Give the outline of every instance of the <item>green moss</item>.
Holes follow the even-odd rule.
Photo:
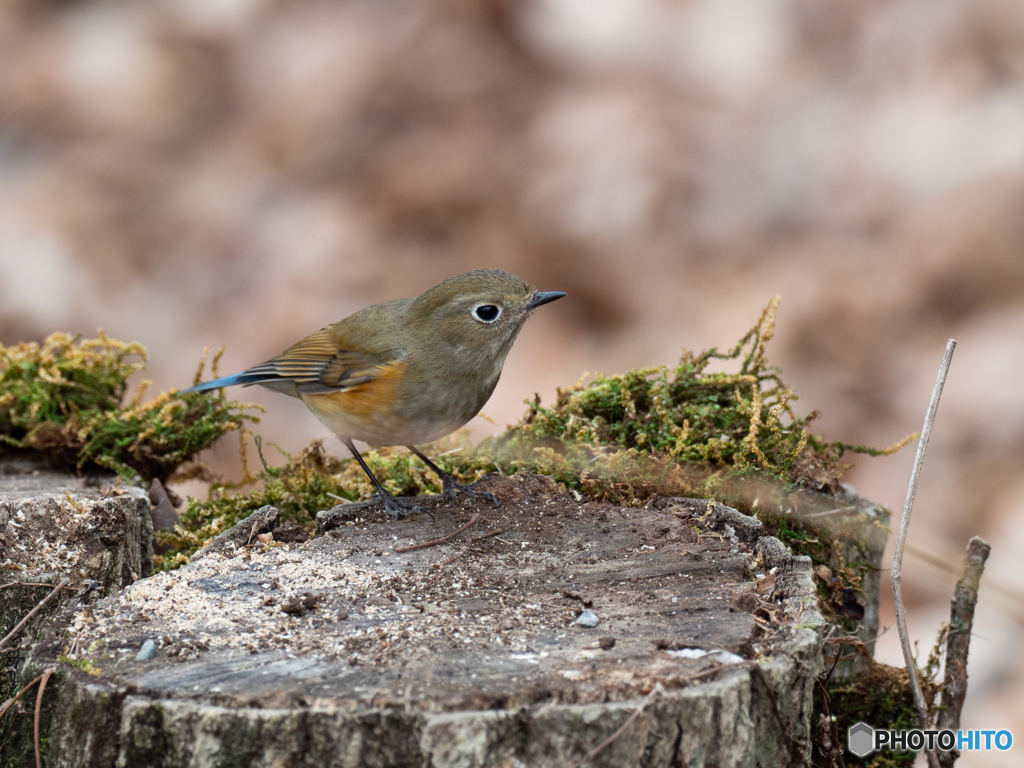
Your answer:
[[[245,492],[235,492],[232,485],[214,484],[207,502],[191,498],[174,531],[156,531],[156,543],[166,553],[155,560],[157,569],[171,569],[187,562],[187,557],[211,539],[264,505],[273,504],[281,510],[281,518],[312,526],[316,513],[344,502],[368,499],[374,492],[373,486],[354,460],[334,457],[325,451],[321,441],[316,440],[296,455],[287,455],[284,466],[272,467],[264,462],[255,487]],[[365,451],[363,455],[368,465],[389,491],[398,496],[440,492],[441,488],[432,472],[407,450],[385,448]],[[462,482],[473,482],[485,473],[456,466],[446,455],[436,459],[441,467],[453,472]],[[462,439],[461,435],[434,444],[433,448],[441,447],[440,453]],[[262,444],[257,438],[261,461],[263,457]]]
[[[60,654],[56,657],[58,662],[80,670],[90,675],[94,676],[99,674],[91,660],[87,659],[78,659],[64,654]]]
[[[674,370],[664,366],[638,369],[617,376],[598,376],[588,384],[560,393],[550,409],[535,399],[523,420],[511,428],[505,439],[548,440],[562,445],[585,446],[596,452],[633,449],[668,456],[678,462],[727,468],[739,473],[754,471],[803,487],[836,491],[842,468],[839,462],[847,451],[875,455],[896,451],[912,437],[887,450],[825,440],[808,429],[819,412],[798,416],[792,406],[798,395],[781,379],[781,370],[767,362],[766,347],[773,334],[779,300],[776,296],[763,311],[758,323],[727,352],[713,348],[696,355],[685,350]],[[707,372],[712,362],[741,360],[736,373]],[[715,481],[726,482],[720,474]]]
[[[194,393],[185,395],[166,393],[144,403],[143,398],[150,382],[143,381],[129,402],[124,403],[130,377],[145,367],[146,352],[139,344],[121,342],[101,334],[99,339],[86,340],[61,333],[51,334],[42,344],[24,343],[9,347],[0,346],[0,447],[36,451],[58,467],[79,468],[98,466],[114,470],[121,475],[166,480],[177,471],[197,473],[198,467],[183,467],[224,433],[244,429],[245,422],[259,420],[246,411],[256,407],[225,399],[223,394]]]

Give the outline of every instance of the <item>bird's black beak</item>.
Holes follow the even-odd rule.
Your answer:
[[[565,292],[553,291],[547,292],[539,292],[535,293],[532,299],[525,309],[529,310],[534,309],[542,305],[559,299],[567,295]]]

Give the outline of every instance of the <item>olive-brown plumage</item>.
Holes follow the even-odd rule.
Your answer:
[[[540,292],[517,276],[498,270],[476,270],[448,279],[415,298],[391,301],[368,307],[297,342],[275,358],[240,373],[192,387],[184,393],[238,384],[258,384],[301,399],[316,417],[341,438],[371,478],[388,510],[397,516],[408,513],[412,507],[389,496],[369,470],[351,442],[356,439],[376,446],[406,445],[442,477],[446,496],[460,492],[480,495],[459,485],[413,446],[432,441],[458,430],[478,413],[496,387],[506,356],[532,309],[566,295],[560,292]]]

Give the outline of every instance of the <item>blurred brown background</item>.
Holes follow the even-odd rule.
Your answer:
[[[449,0],[162,0],[4,0],[0,5],[0,341],[37,340],[56,329],[138,340],[151,351],[150,373],[159,389],[188,385],[203,346],[227,343],[224,374],[264,360],[306,334],[370,303],[416,294],[446,277],[473,268],[497,266],[570,297],[540,311],[521,336],[486,412],[502,424],[517,417],[535,390],[547,399],[585,372],[675,362],[680,346],[695,349],[734,342],[777,292],[784,300],[772,353],[830,438],[887,445],[920,426],[945,340],[960,340],[918,496],[910,541],[958,566],[966,539],[977,533],[994,543],[973,643],[965,728],[1008,728],[1024,740],[1023,575],[1015,563],[1024,544],[1024,358],[1024,5],[1018,0]],[[911,627],[924,656],[947,609],[953,577],[914,558],[904,566]],[[270,409],[259,432],[290,450],[327,433],[299,403],[269,392],[245,390]],[[901,510],[913,448],[889,459],[865,459],[846,477],[862,494]],[[1016,765],[1012,752],[966,756],[962,765]],[[880,656],[901,663],[894,629],[879,642]],[[232,468],[232,442],[214,451],[218,466]],[[480,434],[496,429],[478,418]]]

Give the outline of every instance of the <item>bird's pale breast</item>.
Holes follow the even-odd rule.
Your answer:
[[[397,361],[390,364],[372,381],[335,392],[314,394],[302,393],[300,397],[314,415],[341,438],[356,440],[378,446],[427,444],[453,432],[465,424],[476,412],[464,416],[463,410],[442,406],[410,409],[410,403],[401,386],[406,367],[405,361]]]

